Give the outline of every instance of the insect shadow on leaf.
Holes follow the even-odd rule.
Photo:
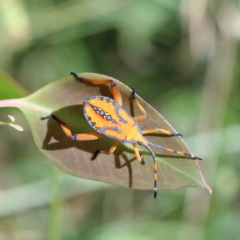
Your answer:
[[[127,187],[131,188],[133,179],[132,172],[132,167],[131,163],[135,162],[135,158],[129,160],[126,153],[134,154],[134,151],[128,148],[127,148],[125,144],[120,144],[114,153],[108,158],[114,158],[114,166],[108,161],[104,155],[99,155],[97,161],[90,161],[96,149],[109,149],[112,144],[112,140],[108,138],[103,136],[102,138],[92,141],[72,141],[65,135],[60,126],[53,121],[48,121],[47,127],[47,131],[41,148],[50,151],[56,152],[56,159],[58,154],[58,150],[71,149],[71,154],[66,154],[66,158],[62,159],[69,162],[70,165],[72,161],[77,161],[76,165],[83,172],[89,172],[88,164],[85,162],[90,162],[93,173],[97,176],[103,175],[107,175],[107,171],[112,174],[113,171],[118,171],[116,169],[127,168],[127,174],[129,177]],[[75,105],[62,108],[52,113],[52,115],[55,115],[67,122],[73,133],[86,132],[91,132],[92,130],[88,123],[86,121],[82,109],[83,105]],[[103,168],[106,170],[103,174],[101,168]],[[99,165],[100,160],[101,162],[101,167],[99,169]],[[63,150],[63,154],[67,153]],[[77,159],[73,158],[77,157]]]

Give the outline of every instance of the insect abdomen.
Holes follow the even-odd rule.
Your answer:
[[[121,141],[125,141],[132,127],[136,122],[132,116],[120,105],[114,100],[110,98],[102,96],[95,96],[88,99],[84,102],[84,114],[91,127],[97,131],[111,138]]]

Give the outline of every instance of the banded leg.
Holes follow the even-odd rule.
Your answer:
[[[50,119],[52,118],[53,119],[59,124],[66,135],[66,136],[72,140],[82,141],[95,140],[100,138],[101,136],[102,138],[102,134],[101,134],[97,132],[93,132],[85,133],[75,134],[73,135],[71,131],[67,125],[67,124],[62,121],[54,115],[48,115],[50,116],[42,117],[41,120]]]
[[[133,147],[135,152],[136,157],[139,162],[144,165],[145,164],[146,164],[144,159],[144,155],[140,155],[139,151],[136,144],[132,144]]]
[[[95,158],[99,155],[97,154],[103,153],[109,155],[113,153],[116,149],[119,143],[119,141],[115,141],[109,150],[109,151],[100,150],[96,150],[96,151],[91,159],[92,160],[97,159]]]
[[[111,92],[113,96],[113,98],[116,102],[122,106],[122,99],[121,94],[117,85],[114,81],[115,80],[109,79],[101,79],[97,80],[84,78],[78,76],[76,73],[72,72],[71,71],[71,75],[73,75],[77,80],[90,83],[96,85],[110,84]]]

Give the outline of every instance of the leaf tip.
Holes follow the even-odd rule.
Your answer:
[[[212,190],[208,185],[207,187],[207,191],[211,194],[212,194]]]

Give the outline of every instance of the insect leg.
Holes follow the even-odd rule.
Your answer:
[[[141,121],[145,119],[147,115],[146,111],[145,110],[139,102],[136,97],[135,91],[133,87],[132,90],[132,98],[133,100],[139,108],[142,113],[143,114],[136,117],[134,117],[136,121]],[[174,133],[161,128],[155,128],[157,129],[142,130],[143,134],[154,133],[158,132],[162,132],[168,135],[173,136],[181,136],[182,138],[182,134],[178,133]]]
[[[102,134],[101,134],[97,132],[88,132],[90,133],[85,133],[75,134],[71,136],[70,135],[70,139],[79,141],[83,141],[94,140],[98,139],[102,137]]]
[[[147,114],[145,110],[139,102],[136,97],[135,91],[133,87],[132,89],[132,98],[133,100],[139,108],[142,113],[141,115],[135,117],[133,118],[137,121],[141,121],[144,120],[147,116]]]
[[[73,75],[77,80],[90,83],[96,85],[110,84],[111,92],[113,96],[113,98],[118,104],[122,105],[122,97],[118,87],[117,88],[117,84],[113,81],[115,80],[109,79],[100,79],[98,80],[94,79],[90,79],[79,77],[76,73],[72,72],[71,71],[71,75]]]
[[[139,152],[136,144],[132,144],[133,147],[135,152],[136,157],[139,162],[144,165],[145,164],[146,164],[144,159],[144,155],[140,155],[140,153]]]
[[[96,151],[91,159],[92,160],[97,159],[95,158],[99,155],[97,154],[103,153],[109,155],[113,153],[116,149],[119,143],[119,141],[115,141],[109,150],[110,151],[98,150],[100,149],[96,150]]]
[[[59,124],[66,135],[68,137],[73,140],[81,141],[94,140],[99,138],[103,135],[97,132],[84,133],[76,134],[73,135],[71,131],[67,125],[67,124],[62,121],[54,115],[50,115],[46,117],[42,117],[41,120],[50,119],[52,118],[53,119]]]
[[[167,135],[172,136],[179,136],[183,137],[183,135],[179,133],[170,132],[170,131],[160,128],[156,128],[154,129],[142,130],[142,131],[143,134],[147,134],[161,132]]]

